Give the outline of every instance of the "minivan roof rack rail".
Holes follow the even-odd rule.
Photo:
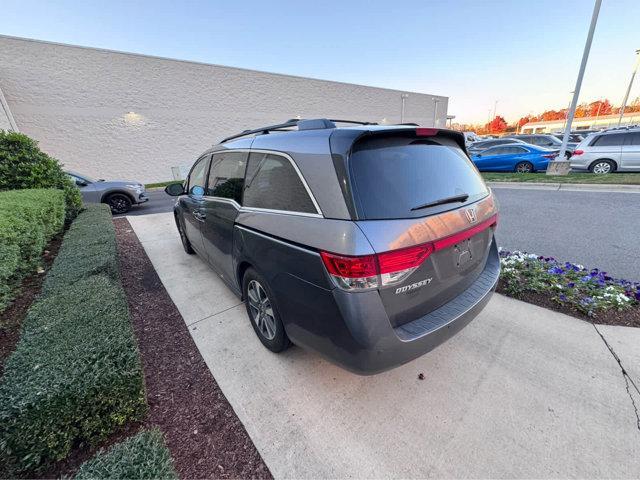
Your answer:
[[[224,143],[231,140],[254,134],[267,134],[274,131],[288,131],[287,129],[294,127],[298,127],[298,130],[306,130],[330,128],[334,128],[336,127],[335,123],[345,123],[361,125],[378,125],[377,123],[352,120],[330,119],[319,118],[317,119],[290,119],[283,123],[279,124],[261,127],[253,129],[245,130],[240,133],[225,138],[219,143]]]

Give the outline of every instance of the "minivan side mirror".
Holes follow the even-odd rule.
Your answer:
[[[168,195],[173,196],[179,196],[185,194],[184,189],[182,183],[174,183],[170,184],[165,187],[165,191]]]
[[[88,185],[88,183],[87,182],[83,180],[77,179],[75,182],[78,187],[84,187]]]

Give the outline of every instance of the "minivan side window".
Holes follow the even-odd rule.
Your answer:
[[[193,167],[189,175],[187,186],[187,191],[190,195],[192,192],[194,187],[197,186],[204,188],[206,180],[206,174],[210,156],[208,155],[199,159]]]
[[[625,146],[626,145],[632,145],[637,146],[635,145],[640,145],[640,132],[633,132],[625,134],[627,135]]]
[[[219,154],[214,154],[212,158],[212,162],[208,179],[206,191],[206,195],[230,199],[235,200],[238,204],[242,204],[242,192],[244,185],[244,179],[246,164],[247,154],[242,152],[226,152]]]
[[[314,214],[318,213],[300,177],[288,158],[278,155],[263,153],[251,153],[248,162],[244,194],[243,205],[247,207]]]
[[[615,134],[601,135],[594,139],[590,146],[596,146],[600,147],[605,146],[619,146],[623,145],[626,133],[621,133],[619,134]]]

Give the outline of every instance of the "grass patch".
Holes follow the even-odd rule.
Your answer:
[[[4,310],[12,299],[14,295],[16,287],[24,277],[34,272],[41,262],[41,256],[45,247],[54,235],[62,231],[65,219],[65,200],[63,191],[54,189],[26,189],[0,192],[0,313]]]
[[[7,361],[0,389],[0,463],[6,476],[25,471],[37,471],[49,462],[64,459],[73,447],[86,444],[95,445],[128,421],[141,418],[146,411],[142,371],[136,342],[130,322],[126,298],[119,279],[115,234],[109,209],[106,205],[99,204],[90,206],[79,215],[65,236],[61,249],[45,281],[42,294],[28,311],[22,334],[14,352]]]
[[[174,181],[169,181],[153,183],[145,184],[145,188],[149,189],[150,188],[163,188],[171,184],[181,184],[184,182],[181,180],[172,180]]]
[[[640,185],[640,173],[616,173],[599,175],[588,173],[571,173],[565,176],[547,175],[544,173],[498,173],[482,172],[481,174],[485,181],[500,182],[522,182],[545,183],[568,183],[591,184],[613,184]]]
[[[74,478],[78,480],[87,479],[174,479],[178,478],[172,464],[170,454],[165,444],[161,433],[157,430],[142,432],[112,447],[107,451],[101,451],[93,458],[82,465]]]

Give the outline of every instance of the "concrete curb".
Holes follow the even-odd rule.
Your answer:
[[[640,185],[608,184],[583,184],[561,183],[545,183],[515,182],[500,182],[488,181],[487,185],[493,188],[530,189],[549,190],[578,191],[613,192],[620,193],[640,193]]]

